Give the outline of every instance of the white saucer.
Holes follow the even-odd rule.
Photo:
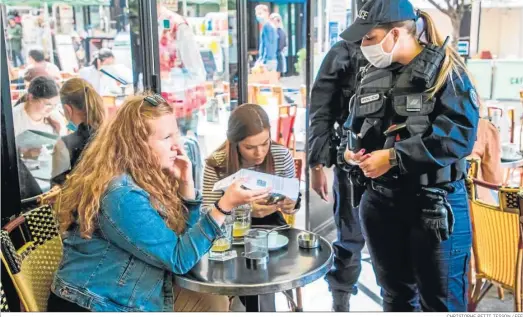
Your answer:
[[[289,239],[286,237],[282,235],[278,234],[273,244],[271,244],[269,243],[268,247],[269,251],[274,251],[280,249],[284,247],[289,243]]]
[[[502,154],[501,159],[507,161],[516,161],[522,159],[523,157],[522,155],[518,153],[514,153],[514,155],[507,155]]]

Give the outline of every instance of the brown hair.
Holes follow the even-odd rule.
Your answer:
[[[104,107],[103,100],[99,94],[95,90],[90,83],[80,78],[73,78],[66,81],[60,90],[60,98],[63,105],[67,104],[83,112],[84,114],[84,122],[91,128],[97,129],[101,126],[107,115],[106,107]]]
[[[116,177],[125,173],[129,174],[137,185],[149,193],[152,206],[164,217],[169,228],[180,234],[185,230],[186,213],[178,194],[178,183],[170,173],[162,170],[159,160],[150,149],[147,141],[152,132],[151,128],[147,122],[175,112],[168,103],[162,103],[155,107],[144,101],[144,96],[129,96],[117,112],[115,119],[101,127],[89,146],[84,151],[81,159],[64,185],[62,192],[61,206],[58,212],[58,218],[61,230],[66,231],[74,220],[77,213],[81,235],[85,238],[90,238],[95,226],[95,220],[99,212],[102,198],[111,180]]]
[[[256,135],[267,129],[270,131],[270,123],[268,115],[261,106],[254,104],[243,104],[234,110],[229,117],[227,135],[227,139],[215,152],[222,151],[226,152],[226,157],[224,161],[218,161],[212,154],[206,161],[208,165],[214,168],[221,175],[227,176],[235,173],[241,169],[241,156],[238,149],[239,143],[248,137]],[[261,166],[262,171],[270,174],[274,173],[274,161],[270,149]]]
[[[451,45],[447,45],[445,51],[445,58],[436,80],[434,86],[428,89],[428,91],[432,98],[446,83],[448,79],[452,82],[453,74],[456,74],[461,80],[461,74],[466,74],[470,79],[471,77],[464,63],[455,49]],[[424,32],[428,43],[438,46],[442,46],[445,39],[440,35],[432,18],[427,12],[418,9],[419,18],[424,19]],[[406,28],[409,34],[416,37],[416,22],[413,20],[408,20],[406,21],[394,22],[380,25],[380,27],[390,31],[393,28]]]

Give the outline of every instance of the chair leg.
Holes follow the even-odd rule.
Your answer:
[[[482,298],[483,298],[493,285],[491,282],[487,281],[488,280],[483,281],[483,279],[477,279],[474,287],[474,291],[472,296],[473,297],[469,299],[468,307],[467,311],[472,312],[476,311],[478,305]]]
[[[300,288],[296,288],[297,305],[296,310],[298,312],[303,312],[302,294],[302,289]]]
[[[497,286],[497,288],[498,296],[500,300],[504,300],[504,290],[501,286]]]
[[[504,173],[503,178],[503,186],[508,186],[510,180],[510,176],[512,173],[512,169],[510,168],[506,169],[505,169],[503,173]]]

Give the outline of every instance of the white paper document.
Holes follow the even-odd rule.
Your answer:
[[[282,195],[292,200],[296,201],[299,194],[299,180],[296,178],[285,178],[270,174],[263,173],[246,169],[241,169],[240,171],[215,183],[213,191],[225,190],[227,188],[236,180],[240,178],[245,178],[246,182],[242,185],[249,189],[260,189],[270,187],[272,194],[277,194]]]

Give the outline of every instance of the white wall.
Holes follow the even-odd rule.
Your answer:
[[[490,50],[493,56],[500,58],[523,58],[523,7],[521,7],[521,0],[513,0],[514,4],[510,7],[495,7],[487,2],[482,5],[479,35],[478,52],[486,50]],[[429,13],[436,22],[439,30],[443,36],[452,34],[452,26],[448,17],[423,0],[416,0],[413,4]]]
[[[486,50],[490,50],[493,56],[497,56],[497,58],[523,58],[523,8],[488,8],[481,11],[481,22],[479,36],[479,52]]]

